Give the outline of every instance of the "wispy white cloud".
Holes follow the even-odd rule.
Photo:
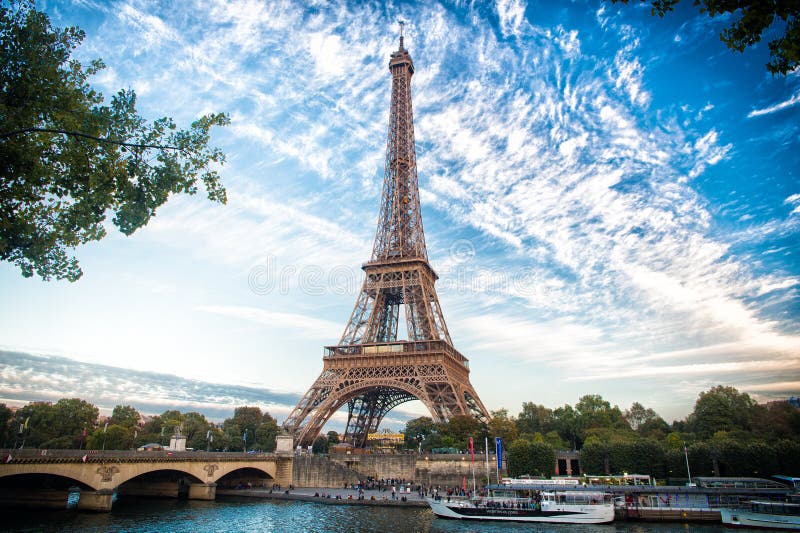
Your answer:
[[[763,108],[754,110],[748,113],[747,117],[750,118],[771,114],[793,106],[800,102],[800,92],[792,96],[788,99],[782,102]]]
[[[501,0],[491,5],[422,3],[406,14],[406,42],[417,67],[412,84],[424,216],[433,262],[443,275],[440,285],[451,329],[465,331],[465,350],[491,354],[506,364],[542,362],[553,382],[567,383],[570,366],[587,369],[584,384],[610,380],[619,367],[629,371],[628,384],[668,374],[666,388],[685,398],[717,380],[770,390],[795,381],[796,313],[782,311],[797,298],[798,273],[789,259],[767,268],[755,258],[769,254],[776,263],[796,234],[800,200],[791,188],[780,193],[792,212],[788,220],[735,214],[740,225],[732,230],[721,222],[722,201],[710,194],[706,176],[732,171],[748,149],[731,121],[718,120],[730,104],[698,80],[686,80],[700,96],[694,101],[658,101],[658,67],[664,57],[647,32],[607,5],[587,11],[583,25],[568,16],[547,27],[531,17],[525,1]],[[240,274],[275,257],[280,266],[350,266],[357,279],[373,238],[383,169],[390,80],[385,61],[397,45],[394,11],[365,3],[330,2],[310,9],[297,2],[242,0],[186,6],[141,0],[116,3],[86,42],[90,56],[102,55],[111,68],[97,81],[106,93],[123,85],[136,87],[144,113],[190,121],[200,112],[228,110],[234,124],[214,136],[230,157],[223,170],[230,200],[225,208],[182,197],[172,201],[134,238],[149,250],[177,250],[207,264]],[[186,305],[201,314],[263,325],[265,334],[279,336],[282,329],[329,342],[337,339],[352,304],[352,293],[323,301],[344,309],[338,323],[289,299],[281,309],[217,295]],[[700,16],[668,34],[667,43],[686,55],[710,29]],[[477,251],[467,264],[458,264],[447,254],[452,242],[466,238]],[[799,100],[795,97],[749,113],[751,118],[787,109]],[[709,84],[729,82],[709,75]],[[753,252],[753,243],[771,243]],[[136,273],[124,280],[136,286]]]
[[[252,322],[283,332],[290,330],[297,334],[301,334],[309,338],[315,338],[327,341],[334,338],[341,328],[341,324],[309,316],[292,313],[279,312],[250,307],[223,305],[205,305],[196,307],[196,311],[215,314]]]

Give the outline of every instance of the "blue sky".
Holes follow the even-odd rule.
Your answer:
[[[322,346],[337,343],[352,309],[374,238],[383,170],[389,98],[388,57],[397,48],[398,18],[406,21],[406,43],[417,68],[412,84],[423,217],[431,262],[440,275],[437,288],[453,342],[470,360],[472,382],[487,407],[518,413],[524,400],[555,407],[597,393],[624,409],[637,400],[671,420],[690,413],[698,393],[717,384],[732,385],[762,401],[800,393],[800,264],[797,257],[800,232],[800,74],[771,77],[765,43],[742,54],[729,51],[717,38],[729,18],[710,19],[687,5],[663,19],[651,17],[647,6],[584,2],[367,3],[91,1],[39,2],[57,25],[80,25],[88,35],[77,55],[84,60],[101,56],[109,67],[93,80],[107,97],[122,87],[136,90],[140,112],[149,118],[168,115],[185,125],[204,112],[227,111],[233,124],[213,134],[229,158],[221,171],[230,201],[223,207],[197,197],[173,198],[145,228],[128,238],[110,228],[108,238],[76,250],[85,274],[77,284],[23,279],[9,264],[0,265],[0,348],[8,351],[0,368],[0,397],[95,394],[72,378],[63,360],[46,372],[22,354],[46,354],[136,371],[137,387],[123,387],[124,375],[90,390],[119,390],[119,403],[152,405],[164,382],[147,389],[142,371],[172,374],[188,380],[273,391],[269,398],[255,398],[281,421],[322,370]],[[242,396],[216,394],[194,402],[193,408],[233,406]],[[388,426],[426,412],[414,401],[389,414]]]

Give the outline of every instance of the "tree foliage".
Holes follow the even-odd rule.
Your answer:
[[[739,428],[749,430],[751,427],[755,403],[747,393],[741,393],[733,387],[717,386],[707,391],[701,392],[695,404],[694,410],[688,421],[692,429],[702,438],[709,438],[719,431],[728,431]]]
[[[116,405],[113,410],[110,422],[117,425],[124,427],[132,428],[138,426],[141,415],[135,408],[129,405]]]
[[[84,440],[83,433],[84,429],[90,430],[95,427],[99,413],[98,408],[81,399],[73,398],[60,400],[54,404],[47,402],[33,402],[17,410],[14,417],[14,425],[26,425],[22,436],[25,440],[26,446],[46,448],[79,448]]]
[[[13,414],[11,410],[4,404],[0,404],[0,441],[2,444],[3,448],[7,448],[11,446],[13,437],[14,429],[12,426]]]
[[[328,452],[329,445],[329,441],[327,437],[323,435],[319,435],[314,441],[312,445],[312,452],[315,454],[324,454]]]
[[[413,419],[407,421],[404,432],[404,438],[406,447],[410,449],[416,449],[420,446],[433,435],[438,433],[436,425],[430,417],[423,416]]]
[[[516,419],[517,428],[520,434],[533,434],[538,433],[545,434],[554,429],[554,421],[553,410],[541,405],[535,404],[531,402],[523,402],[521,411]]]
[[[488,432],[490,437],[501,437],[504,443],[509,444],[518,438],[519,433],[514,418],[509,416],[506,408],[491,412],[492,417],[488,424]]]
[[[229,440],[229,450],[234,451],[244,450],[245,445],[249,451],[253,449],[268,452],[274,451],[276,447],[276,439],[279,429],[277,422],[269,413],[264,413],[257,407],[242,406],[235,409],[233,417],[225,420],[223,424],[223,429]]]
[[[122,89],[105,105],[103,96],[92,88],[87,80],[105,66],[98,59],[85,66],[70,56],[83,40],[85,33],[77,27],[53,28],[47,15],[36,10],[31,0],[13,0],[0,4],[0,259],[15,264],[26,278],[36,274],[45,280],[53,278],[75,281],[82,275],[77,259],[67,254],[78,245],[105,237],[107,212],[121,232],[128,236],[148,222],[173,193],[195,194],[201,181],[210,200],[224,203],[227,196],[214,167],[225,160],[220,149],[209,146],[210,128],[230,123],[226,114],[212,114],[200,117],[188,130],[179,130],[168,116],[149,123],[137,113],[135,92]]]
[[[135,445],[133,438],[134,430],[130,427],[126,427],[115,424],[108,424],[107,430],[104,426],[96,429],[89,436],[87,442],[87,448],[95,450],[125,450],[132,449]]]
[[[720,33],[720,38],[730,49],[741,52],[761,41],[766,31],[773,26],[783,29],[783,34],[769,42],[770,60],[765,67],[773,74],[786,74],[800,66],[800,2],[788,0],[694,0],[694,4],[702,13],[706,13],[712,18],[719,15],[732,17],[733,23]],[[678,4],[680,0],[639,0],[643,2],[650,2],[652,6],[651,14],[663,17]],[[631,0],[611,0],[626,4]]]

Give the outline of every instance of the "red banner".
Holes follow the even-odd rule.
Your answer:
[[[471,459],[474,466],[474,450],[473,439],[471,436],[469,439],[469,445],[471,457]]]

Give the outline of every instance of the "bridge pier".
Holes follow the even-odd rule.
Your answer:
[[[103,489],[96,491],[82,491],[77,505],[77,509],[83,511],[106,512],[110,512],[112,507],[113,495],[114,491],[110,489]]]
[[[204,500],[211,501],[215,500],[216,490],[216,483],[194,483],[189,486],[188,495],[188,499],[193,500]]]

